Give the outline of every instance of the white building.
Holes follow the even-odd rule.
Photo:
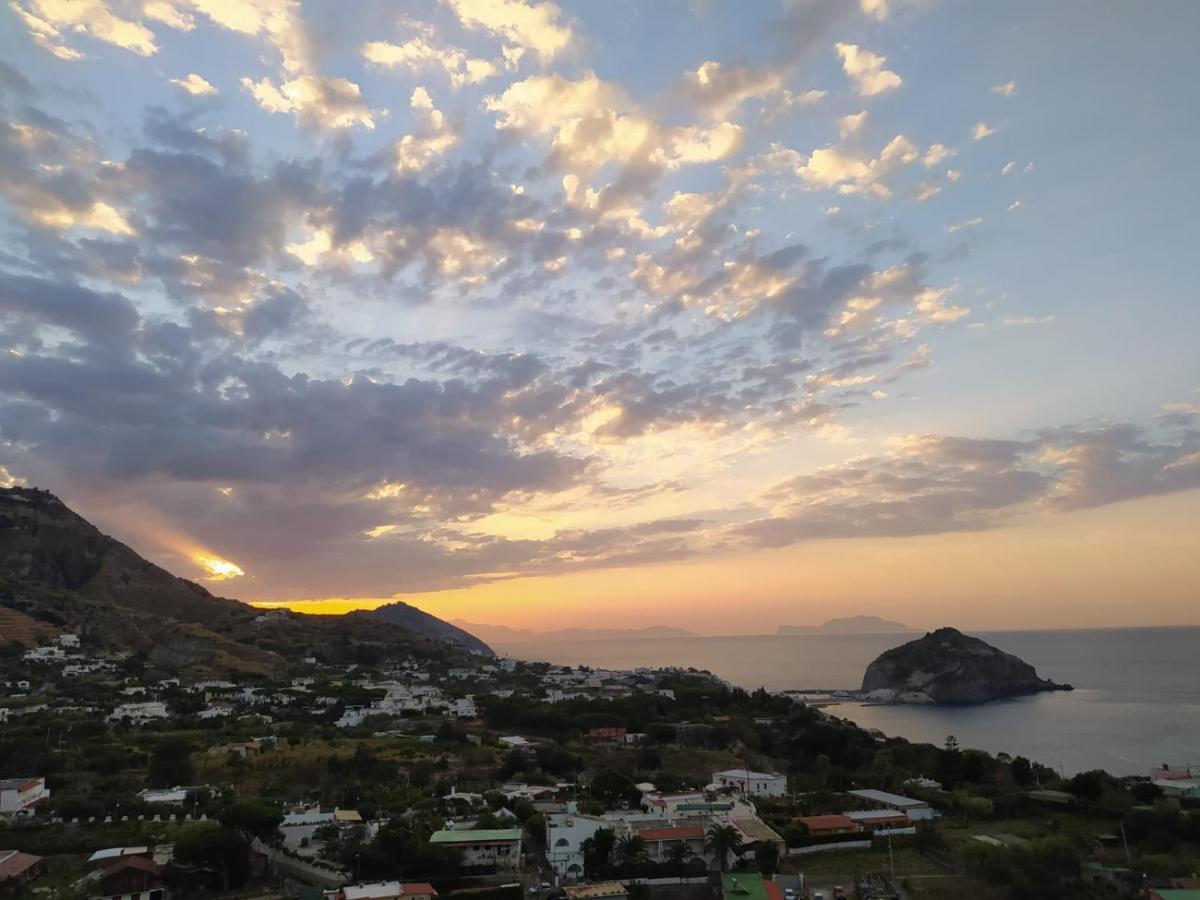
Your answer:
[[[76,649],[80,647],[80,640],[77,634],[69,633],[63,633],[58,636],[55,641],[60,648],[67,649]]]
[[[746,795],[777,797],[787,795],[787,775],[780,773],[766,773],[745,769],[732,769],[713,773],[712,783],[720,788],[733,789]]]
[[[905,813],[911,821],[931,820],[936,816],[936,812],[924,801],[874,789],[848,790],[847,795],[856,797],[876,808],[890,809]]]
[[[473,695],[468,695],[464,697],[455,699],[451,708],[451,713],[458,718],[469,719],[477,718],[478,714]]]
[[[143,789],[138,795],[145,803],[152,804],[182,805],[187,800],[188,788],[180,786],[164,789]]]
[[[45,780],[41,777],[17,778],[0,781],[0,814],[8,816],[15,815],[31,815],[35,812],[36,806],[50,796],[50,792],[45,786]]]
[[[109,716],[109,721],[116,721],[127,720],[135,724],[155,719],[168,718],[168,713],[165,703],[158,701],[147,701],[149,702],[130,703],[117,706]]]
[[[505,829],[485,829],[443,830],[435,832],[429,839],[430,844],[457,848],[462,854],[463,864],[469,867],[494,867],[502,869],[514,869],[520,866],[522,828]]]
[[[581,880],[585,875],[583,842],[594,836],[597,831],[609,825],[604,818],[588,816],[571,812],[564,814],[551,814],[546,817],[546,858],[559,877],[569,881]]]

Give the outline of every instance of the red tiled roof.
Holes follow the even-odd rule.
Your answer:
[[[437,896],[437,892],[430,883],[403,883],[401,886],[402,894],[406,895],[411,894],[420,894]]]
[[[18,877],[42,861],[42,857],[17,851],[0,860],[0,882],[8,879]]]
[[[846,815],[817,815],[815,816],[800,817],[797,821],[807,827],[810,832],[833,831],[845,829],[850,830],[857,828],[857,823]]]
[[[647,841],[695,840],[704,838],[704,828],[700,825],[687,825],[683,826],[677,826],[650,828],[638,830],[638,834]]]
[[[160,875],[161,867],[151,859],[141,856],[128,856],[120,859],[105,868],[102,877],[106,878],[126,869],[133,869],[155,875]]]

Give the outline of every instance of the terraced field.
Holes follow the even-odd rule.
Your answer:
[[[19,611],[5,607],[0,607],[0,643],[16,641],[26,646],[32,646],[36,644],[39,638],[49,638],[57,635],[60,630],[47,623],[41,622]]]

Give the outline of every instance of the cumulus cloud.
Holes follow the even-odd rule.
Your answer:
[[[11,6],[37,43],[61,59],[72,60],[82,58],[82,52],[67,45],[65,38],[67,33],[86,35],[94,39],[145,56],[152,55],[158,51],[153,32],[141,23],[116,14],[105,0],[71,0],[65,3],[58,0],[14,0]]]
[[[984,121],[979,121],[973,127],[971,131],[973,141],[980,141],[996,133],[998,129],[990,126]]]
[[[710,60],[703,63],[696,70],[685,73],[680,82],[681,92],[687,101],[713,118],[720,120],[725,119],[751,99],[763,99],[784,93],[786,84],[786,73],[775,69],[742,65],[724,65],[717,61]]]
[[[858,94],[865,97],[871,97],[899,87],[903,84],[901,77],[894,72],[883,68],[887,57],[880,56],[853,44],[837,43],[835,48],[842,61],[844,71],[853,83]]]
[[[561,11],[556,4],[547,0],[543,2],[526,2],[522,0],[445,0],[464,26],[488,31],[507,43],[534,52],[543,63],[548,63],[569,50],[575,41],[571,26],[561,20]]]
[[[189,94],[195,96],[206,96],[218,94],[218,89],[205,79],[195,73],[189,73],[185,78],[179,79],[170,79],[170,83],[175,85],[181,88]]]
[[[817,149],[807,155],[775,143],[764,157],[765,164],[777,170],[790,171],[813,190],[835,190],[843,194],[863,194],[880,199],[887,199],[893,194],[887,180],[897,172],[921,158],[919,148],[904,135],[897,135],[882,148],[877,157],[872,157],[854,149],[831,147]]]
[[[432,69],[441,69],[449,78],[454,87],[481,83],[503,71],[505,67],[487,59],[471,57],[460,48],[444,45],[438,45],[431,29],[425,28],[423,32],[400,44],[384,41],[372,41],[362,45],[361,52],[365,60],[374,65],[389,69],[400,67],[416,73]]]
[[[273,113],[292,113],[301,124],[307,127],[340,129],[358,127],[374,130],[376,112],[368,108],[358,85],[346,79],[326,76],[300,75],[276,86],[270,77],[264,77],[258,83],[247,77],[242,78],[241,84],[264,110]]]
[[[396,147],[396,168],[402,172],[419,171],[444,154],[458,142],[458,134],[447,123],[443,114],[434,105],[432,99],[425,88],[417,87],[410,98],[410,105],[420,118],[422,123],[420,132],[407,134],[401,138]]]

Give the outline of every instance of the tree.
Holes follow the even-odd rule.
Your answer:
[[[185,825],[176,838],[174,849],[174,860],[180,864],[207,870],[216,874],[224,891],[241,886],[248,876],[250,869],[250,848],[240,833],[215,822],[201,822]]]
[[[234,803],[221,811],[219,818],[222,825],[238,831],[249,844],[256,838],[266,843],[272,842],[283,819],[282,812],[272,804],[251,800]]]
[[[1113,780],[1103,770],[1092,770],[1078,773],[1069,780],[1066,787],[1068,791],[1080,799],[1094,802],[1100,799],[1106,787]]]
[[[714,824],[708,828],[704,847],[706,851],[713,854],[717,858],[721,872],[727,872],[730,855],[741,858],[743,846],[740,834],[734,826]]]
[[[694,854],[686,841],[678,841],[670,844],[666,852],[667,861],[673,865],[681,869]]]
[[[189,784],[193,779],[193,770],[190,755],[194,748],[188,739],[177,737],[168,737],[159,741],[152,750],[149,766],[149,777],[152,787],[170,787]]]
[[[593,835],[582,843],[585,860],[585,869],[589,872],[602,872],[610,865],[616,842],[616,833],[610,828],[600,828]]]
[[[767,841],[759,844],[755,851],[755,859],[762,874],[768,878],[774,875],[779,869],[780,851],[778,844],[773,841]]]
[[[618,857],[625,863],[629,865],[634,865],[645,860],[648,851],[646,840],[641,835],[634,833],[625,833],[617,840],[616,849]]]
[[[1028,759],[1022,756],[1017,756],[1012,761],[1010,765],[1010,773],[1015,784],[1022,787],[1030,784],[1033,780],[1033,769],[1032,765]]]

